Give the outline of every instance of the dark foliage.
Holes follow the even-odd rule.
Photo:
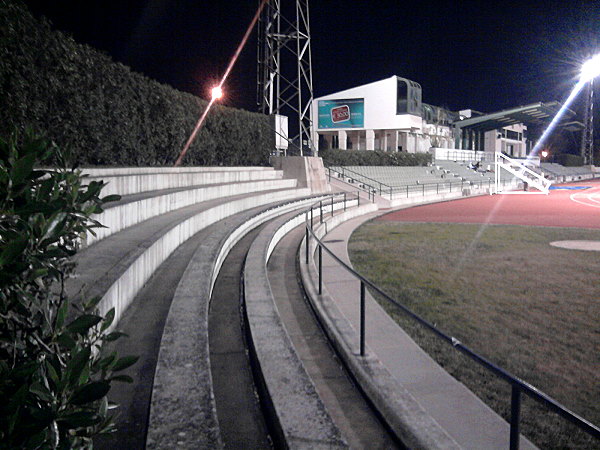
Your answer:
[[[175,161],[206,104],[203,100],[144,77],[89,46],[79,44],[61,32],[51,30],[49,22],[36,20],[19,0],[0,0],[0,136],[7,138],[12,129],[23,131],[28,128],[38,131],[62,147],[71,147],[79,165],[170,165]],[[267,165],[271,135],[267,116],[236,109],[217,106],[211,111],[204,126],[187,154],[184,165]]]
[[[319,156],[323,158],[324,164],[328,166],[424,166],[428,165],[432,159],[430,154],[426,153],[389,152],[377,151],[337,150],[339,149],[325,149],[319,151]]]
[[[103,182],[91,182],[85,187],[79,170],[67,169],[67,162],[59,148],[28,133],[19,146],[15,137],[8,140],[0,139],[0,448],[90,448],[92,436],[112,431],[113,423],[106,396],[113,381],[132,381],[129,376],[115,373],[128,367],[138,359],[130,356],[119,358],[116,353],[105,355],[102,351],[104,342],[117,340],[123,333],[110,330],[115,313],[113,308],[103,316],[98,313],[98,298],[72,306],[64,292],[64,281],[73,268],[71,258],[77,250],[80,235],[100,225],[89,216],[102,211],[103,202],[117,200],[118,196],[100,197]],[[54,158],[59,168],[50,170],[41,170],[34,168],[49,161],[50,156]]]

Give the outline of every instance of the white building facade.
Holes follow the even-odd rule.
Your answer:
[[[464,149],[491,152],[500,151],[517,158],[526,156],[531,146],[527,139],[527,125],[518,120],[531,110],[532,119],[540,119],[540,108],[548,106],[541,103],[506,111],[507,115],[502,112],[487,115],[466,109],[458,113],[423,103],[421,86],[416,82],[396,76],[388,78],[314,99],[311,106],[313,141],[318,148],[335,148],[339,149],[401,151],[412,153],[427,153],[431,148]],[[514,111],[521,115],[515,118]]]

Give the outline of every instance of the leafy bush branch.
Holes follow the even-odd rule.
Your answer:
[[[54,448],[91,447],[91,436],[112,431],[113,425],[106,396],[113,381],[132,381],[129,376],[116,373],[132,365],[137,358],[102,354],[103,343],[121,338],[121,332],[106,332],[114,319],[114,309],[101,317],[97,310],[98,298],[72,306],[65,294],[64,283],[74,267],[70,258],[76,253],[80,237],[86,232],[102,226],[90,216],[102,211],[102,204],[119,196],[100,197],[103,182],[92,182],[85,186],[80,171],[68,168],[66,154],[49,142],[27,133],[23,138],[0,139],[0,448]],[[57,161],[59,169],[35,169],[50,160]]]

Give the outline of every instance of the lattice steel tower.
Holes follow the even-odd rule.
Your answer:
[[[590,79],[586,88],[587,89],[586,102],[584,116],[584,124],[583,135],[581,143],[581,154],[585,165],[590,165],[594,164],[593,157],[593,138],[594,132],[593,128],[594,126],[593,122],[594,118],[593,110],[594,104],[594,80]]]
[[[292,0],[268,0],[259,19],[258,32],[258,67],[257,100],[260,111],[266,114],[279,114],[288,116],[291,140],[300,147],[299,152],[301,156],[306,149],[315,150],[311,132],[312,126],[310,110],[313,98],[311,56],[311,44],[309,20],[309,7],[308,0],[295,0],[295,11],[292,10]]]

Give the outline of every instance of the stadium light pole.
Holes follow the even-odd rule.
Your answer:
[[[600,53],[583,63],[581,71],[581,82],[587,84],[587,96],[584,117],[584,128],[581,143],[581,155],[585,164],[593,164],[593,136],[594,132],[593,121],[594,87],[594,79],[600,75]]]

